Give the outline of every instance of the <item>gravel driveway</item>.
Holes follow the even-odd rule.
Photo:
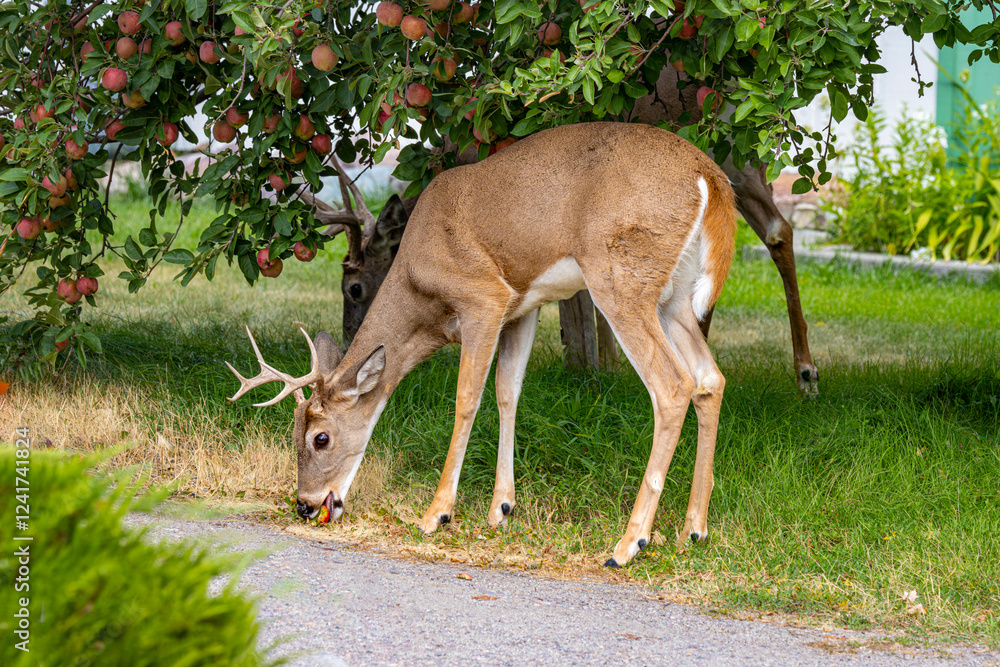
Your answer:
[[[523,572],[475,569],[468,566],[410,561],[290,534],[278,528],[236,520],[194,520],[132,515],[128,522],[134,526],[150,525],[152,540],[203,539],[223,541],[240,550],[267,549],[271,553],[246,570],[241,580],[246,589],[259,596],[264,645],[290,635],[280,652],[294,655],[293,665],[328,667],[347,664],[537,664],[804,665],[864,663],[868,665],[924,664],[1000,665],[1000,653],[967,647],[952,647],[924,650],[901,646],[874,633],[794,628],[768,623],[712,617],[690,606],[657,601],[654,593],[638,585],[620,585],[582,580],[554,580]]]

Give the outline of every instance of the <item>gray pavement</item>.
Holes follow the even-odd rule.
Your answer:
[[[468,565],[416,562],[291,534],[274,527],[237,520],[194,520],[132,515],[128,521],[135,527],[149,525],[151,539],[198,539],[229,544],[226,548],[242,550],[266,549],[271,553],[251,566],[241,577],[242,586],[259,596],[264,645],[288,636],[279,653],[294,656],[292,665],[327,667],[363,664],[409,665],[522,664],[762,665],[899,664],[1000,665],[1000,653],[974,647],[912,648],[876,633],[807,629],[706,615],[693,606],[656,601],[654,592],[635,584],[620,585],[584,580],[557,580],[518,571],[477,569]]]

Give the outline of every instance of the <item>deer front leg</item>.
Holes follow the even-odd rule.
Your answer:
[[[476,321],[477,331],[462,330],[462,345],[457,392],[455,425],[444,467],[433,501],[418,525],[425,535],[430,535],[441,525],[448,523],[452,517],[460,473],[472,426],[481,401],[482,394],[496,348],[502,314],[492,318],[479,312],[472,316]]]
[[[496,373],[496,390],[500,422],[496,477],[493,499],[487,517],[488,526],[497,527],[513,510],[515,503],[514,475],[513,466],[516,410],[534,337],[537,329],[539,314],[537,310],[508,325],[502,332],[499,340]]]
[[[738,172],[728,161],[723,167],[733,184],[737,197],[737,207],[750,226],[766,246],[783,282],[789,319],[797,383],[802,392],[814,393],[818,391],[818,374],[808,347],[807,326],[802,310],[798,286],[793,245],[793,229],[778,210],[774,202],[770,186],[766,184],[762,173],[750,167]],[[702,325],[702,331],[707,334],[707,322]]]

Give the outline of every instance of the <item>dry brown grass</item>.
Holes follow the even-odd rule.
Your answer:
[[[273,500],[288,495],[295,487],[295,456],[288,443],[258,424],[248,424],[239,435],[240,447],[226,445],[234,440],[234,433],[209,421],[193,423],[189,416],[177,415],[164,406],[159,407],[149,392],[124,381],[110,385],[69,381],[58,385],[43,383],[15,386],[0,401],[0,441],[13,441],[17,428],[28,427],[35,447],[60,449],[83,453],[112,451],[105,464],[113,469],[135,467],[147,474],[150,483],[176,485],[178,492],[204,498],[252,498]],[[381,493],[390,474],[389,458],[376,455],[368,459],[356,482],[355,498],[366,503],[382,501]],[[150,421],[164,425],[158,429],[151,428]]]

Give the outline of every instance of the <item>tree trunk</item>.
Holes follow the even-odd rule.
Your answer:
[[[587,290],[582,290],[569,299],[559,302],[561,337],[564,348],[564,367],[569,368],[597,368],[598,360],[598,351],[593,302]]]
[[[595,308],[596,324],[596,328],[598,343],[598,358],[601,370],[614,372],[620,370],[621,366],[613,330],[601,312]]]

